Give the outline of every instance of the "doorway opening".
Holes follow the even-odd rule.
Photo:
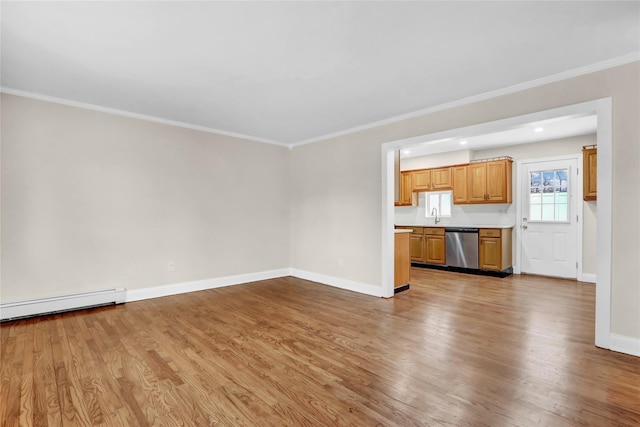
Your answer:
[[[394,151],[419,146],[425,151],[425,155],[460,150],[459,146],[451,142],[457,138],[484,135],[524,126],[540,121],[571,117],[593,115],[597,117],[596,142],[598,146],[598,172],[597,183],[599,190],[597,216],[597,259],[595,345],[604,348],[610,348],[611,274],[611,160],[612,156],[611,127],[611,98],[605,98],[597,100],[484,123],[390,142],[382,145],[382,271],[383,297],[393,297],[393,239],[394,217]],[[519,233],[521,224],[516,224],[515,232]]]

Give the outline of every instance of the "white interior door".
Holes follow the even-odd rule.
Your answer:
[[[524,163],[522,169],[522,182],[521,231],[522,259],[521,272],[526,273],[567,278],[577,278],[577,225],[578,219],[576,209],[577,159],[548,161]]]

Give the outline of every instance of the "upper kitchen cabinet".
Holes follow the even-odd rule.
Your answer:
[[[512,159],[500,159],[502,160],[484,161],[469,164],[467,167],[467,203],[512,203]]]
[[[444,168],[431,169],[431,190],[447,190],[452,189],[452,182],[451,167],[446,167]]]
[[[455,166],[451,167],[452,187],[452,196],[453,204],[463,204],[468,203],[467,188],[467,165],[463,165],[459,166]]]
[[[412,188],[412,173],[406,171],[401,173],[401,183],[400,200],[395,204],[398,206],[411,206],[413,197]]]
[[[417,170],[411,172],[412,182],[412,191],[429,191],[431,188],[431,170],[428,169],[424,170]]]
[[[453,204],[469,204],[512,203],[512,161],[509,157],[496,160],[486,161],[478,161],[468,164],[426,169],[406,171],[401,171],[401,194],[400,201],[396,202],[396,206],[413,206],[417,198],[412,193],[433,191],[452,190],[452,198]]]
[[[583,147],[583,200],[588,201],[597,200],[597,147],[592,145]]]
[[[447,190],[452,188],[451,175],[451,168],[445,167],[446,168],[441,168],[417,170],[412,171],[412,187],[414,192],[436,191],[441,190]]]

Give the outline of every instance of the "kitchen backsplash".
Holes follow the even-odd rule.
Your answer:
[[[516,203],[509,204],[488,204],[466,205],[452,205],[452,217],[442,217],[438,225],[446,226],[448,225],[463,226],[492,225],[514,225],[516,222]],[[395,207],[395,224],[400,225],[434,225],[434,218],[429,218],[425,217],[425,193],[418,193],[418,206],[413,206]]]

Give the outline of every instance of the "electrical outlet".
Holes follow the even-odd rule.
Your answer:
[[[175,263],[173,261],[169,261],[171,262],[168,262],[167,269],[168,272],[172,272],[175,271]]]

